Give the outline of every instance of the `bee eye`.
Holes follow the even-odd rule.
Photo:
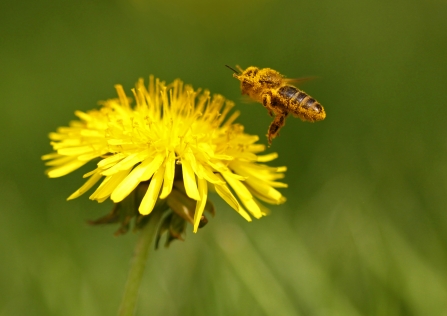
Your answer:
[[[242,81],[242,85],[243,89],[249,89],[252,87],[252,83],[251,85],[248,81]]]
[[[258,74],[258,69],[249,69],[251,70],[247,71],[247,75],[250,76],[256,76],[257,72]]]

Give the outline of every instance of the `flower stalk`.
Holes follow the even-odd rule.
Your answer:
[[[119,316],[131,316],[135,314],[136,305],[139,289],[144,272],[150,248],[156,235],[158,226],[160,222],[164,209],[160,207],[156,207],[152,213],[148,217],[148,221],[145,226],[141,229],[135,248],[128,276],[125,287],[124,293],[118,313]]]

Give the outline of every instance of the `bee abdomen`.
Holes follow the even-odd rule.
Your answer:
[[[298,94],[293,97],[293,100],[297,102],[301,105],[304,105],[302,104],[305,98],[310,96],[307,95],[307,94],[301,91]]]
[[[307,95],[307,99],[305,98],[301,101],[300,106],[307,109],[312,111],[316,113],[321,113],[323,110],[322,106],[314,99]]]
[[[299,90],[296,88],[292,86],[287,86],[287,85],[279,88],[278,93],[283,97],[287,99],[289,99],[293,97]]]
[[[288,106],[288,110],[294,114],[306,120],[311,121],[319,120],[323,119],[325,115],[322,107],[316,100],[311,97],[306,93],[292,86],[287,86],[287,85],[278,89],[278,94],[283,98],[285,102]]]
[[[288,103],[294,103],[296,104],[291,104],[292,108],[294,106],[306,106],[308,101],[310,106],[315,102],[315,100],[310,98],[306,93],[292,86],[284,86],[278,89],[278,91],[279,95],[287,100]],[[313,100],[313,102],[309,102],[309,101]],[[304,99],[309,98],[306,100]]]

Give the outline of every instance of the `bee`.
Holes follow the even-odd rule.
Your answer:
[[[315,122],[325,119],[326,114],[320,103],[303,91],[290,84],[292,82],[302,81],[305,79],[287,79],[277,71],[269,68],[260,69],[253,66],[249,67],[245,70],[237,66],[238,71],[227,65],[226,66],[234,72],[233,77],[237,79],[241,82],[241,93],[247,95],[253,100],[262,104],[267,109],[270,116],[275,116],[269,128],[267,136],[270,146],[273,139],[279,135],[279,131],[285,124],[285,120],[289,113],[298,118],[304,121]]]

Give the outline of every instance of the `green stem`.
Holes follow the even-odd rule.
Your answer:
[[[132,316],[135,314],[135,310],[139,289],[143,275],[150,247],[156,234],[157,228],[163,212],[159,210],[154,209],[145,225],[140,232],[136,245],[131,263],[131,265],[126,284],[124,293],[118,313],[119,316]]]

